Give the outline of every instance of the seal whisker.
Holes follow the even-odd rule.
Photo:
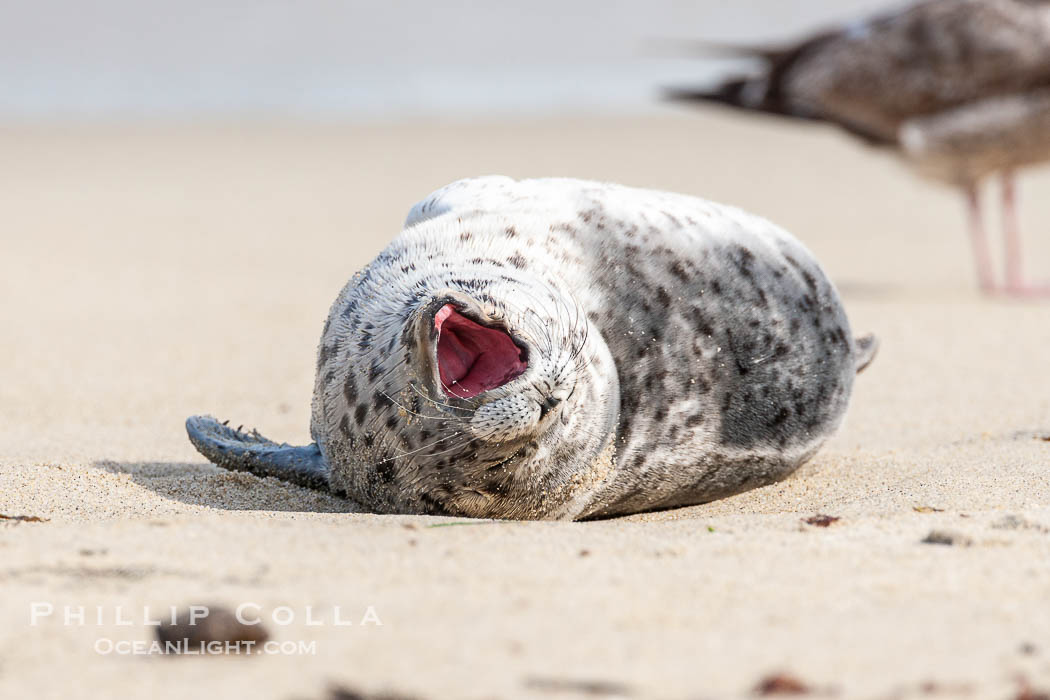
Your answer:
[[[437,444],[454,438],[464,434],[467,431],[460,431],[435,440],[416,449],[393,455],[391,458],[377,462],[377,463],[381,464],[394,459],[402,458],[422,451],[430,448]],[[429,453],[428,456],[432,456],[444,453]]]
[[[385,392],[379,390],[379,393],[384,396],[402,411],[411,415],[421,418],[433,420],[440,420],[448,422],[466,422],[465,420],[457,417],[456,418],[452,418],[445,416],[435,416],[418,413],[409,409],[398,402]]]
[[[480,440],[477,436],[472,436],[463,439],[452,447],[438,452],[428,452],[425,456],[429,458],[432,457],[442,456],[459,450],[473,442]],[[423,473],[419,473],[417,478],[424,482],[430,475]],[[460,432],[443,438],[448,439],[464,435],[466,433]],[[434,446],[439,441],[435,441],[427,445],[424,449]],[[407,455],[411,453],[404,453]]]
[[[462,411],[463,409],[446,402],[438,401],[420,392],[417,386],[412,382],[410,382],[406,385],[424,400],[429,402],[435,406],[450,409],[454,411]],[[458,415],[456,419],[462,419]]]
[[[553,343],[547,323],[539,315],[537,307],[542,308],[542,304],[538,298],[529,290],[515,287],[515,292],[527,297],[533,301],[535,306],[524,307],[524,308],[509,300],[503,303],[519,309],[519,313],[522,319],[531,319],[529,322],[537,338],[543,340],[542,347],[547,354],[553,352]]]

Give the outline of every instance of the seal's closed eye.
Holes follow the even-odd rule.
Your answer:
[[[438,333],[437,356],[440,379],[446,394],[461,398],[469,398],[505,384],[522,374],[527,367],[522,351],[505,331],[480,325],[459,313],[451,304],[446,304],[435,314],[434,325]]]

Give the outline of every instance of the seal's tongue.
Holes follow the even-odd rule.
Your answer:
[[[507,333],[501,330],[480,325],[458,313],[452,305],[447,304],[436,313],[434,321],[438,335],[437,356],[440,379],[447,394],[462,398],[469,398],[488,390],[504,385],[524,372],[528,364],[522,359],[522,352]]]

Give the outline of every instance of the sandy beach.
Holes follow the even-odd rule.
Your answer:
[[[751,698],[761,680],[782,672],[806,684],[813,696],[852,698],[1015,698],[1026,687],[1050,691],[1050,304],[983,298],[977,293],[959,196],[918,180],[888,156],[861,147],[833,131],[709,111],[661,117],[371,125],[284,122],[6,126],[0,129],[0,514],[44,520],[0,520],[0,698],[237,697],[320,700],[337,688],[418,698]],[[411,203],[450,180],[487,173],[573,176],[683,192],[741,206],[783,225],[812,249],[840,290],[856,334],[874,331],[882,341],[879,357],[858,379],[846,424],[813,460],[784,482],[710,504],[614,520],[583,523],[481,522],[361,513],[347,500],[207,465],[187,441],[182,421],[209,412],[294,444],[307,442],[316,345],[330,303],[346,281],[396,234]],[[174,606],[255,604],[275,641],[315,643],[313,654],[171,657],[107,653],[99,641],[152,641],[149,616]],[[1050,279],[1050,169],[1022,178],[1023,223],[1031,277]],[[921,542],[935,529],[956,538],[953,546]],[[802,522],[818,513],[840,518],[824,528]],[[282,606],[295,615],[286,625],[270,618]]]

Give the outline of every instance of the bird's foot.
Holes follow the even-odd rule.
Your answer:
[[[1009,297],[1027,299],[1039,299],[1041,298],[1050,299],[1050,283],[1028,283],[1020,281],[1013,281],[1007,283],[999,290],[1001,294]]]

